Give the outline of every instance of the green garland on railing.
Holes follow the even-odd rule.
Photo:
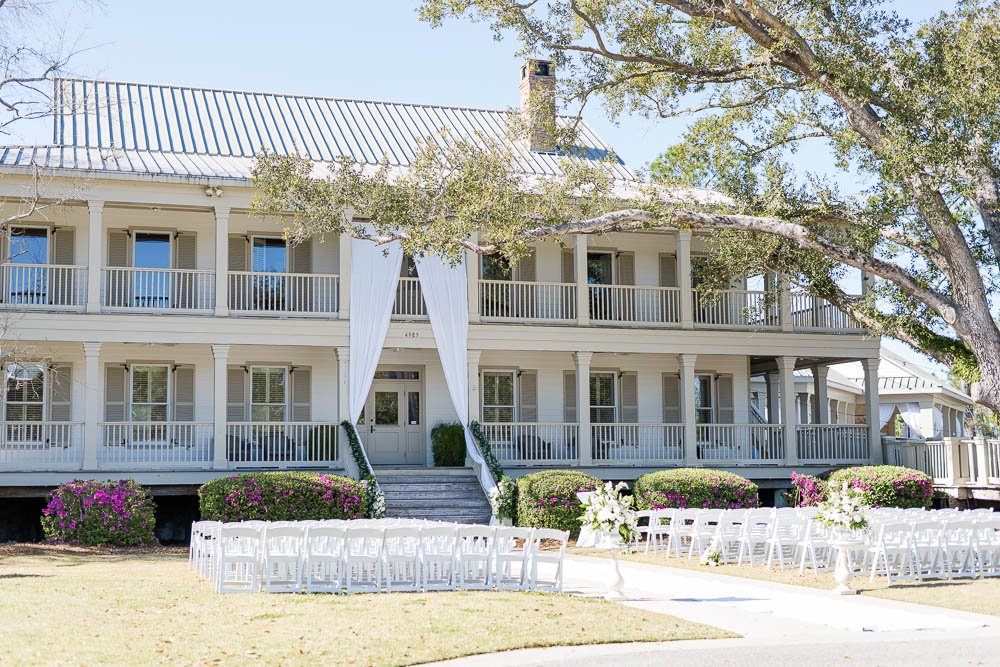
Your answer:
[[[469,429],[479,445],[483,458],[495,481],[499,482],[504,475],[503,468],[492,451],[490,442],[483,431],[481,425],[474,420],[469,423]]]
[[[476,420],[469,423],[469,429],[478,444],[485,463],[492,475],[497,485],[495,489],[490,495],[489,499],[493,513],[497,519],[510,521],[516,523],[517,487],[514,481],[504,473],[502,466],[492,451],[491,443]]]
[[[340,423],[346,434],[353,458],[358,468],[359,474],[359,481],[365,486],[365,515],[369,518],[381,518],[385,516],[385,498],[373,471],[369,465],[365,456],[354,426],[349,420],[345,420]]]

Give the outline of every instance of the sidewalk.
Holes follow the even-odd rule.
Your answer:
[[[452,665],[567,665],[586,661],[589,667],[604,665],[679,665],[816,664],[827,664],[910,665],[992,664],[1000,653],[1000,618],[863,596],[843,597],[822,590],[652,565],[621,562],[621,570],[625,580],[625,597],[620,603],[658,613],[667,614],[740,633],[742,639],[535,649],[466,658],[446,663]],[[565,591],[598,598],[604,594],[611,564],[605,559],[567,555]]]

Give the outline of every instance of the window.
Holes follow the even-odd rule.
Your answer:
[[[136,232],[134,236],[133,265],[136,269],[151,269],[147,271],[138,270],[133,273],[135,306],[142,308],[170,308],[170,286],[171,274],[162,270],[171,268],[171,236],[167,233]]]
[[[413,370],[379,370],[374,374],[374,379],[401,380],[419,380],[420,376],[419,371]]]
[[[135,422],[165,422],[169,420],[169,392],[170,370],[169,366],[163,365],[133,365],[131,369],[131,420]]]
[[[511,280],[513,276],[510,264],[505,257],[498,255],[485,255],[482,259],[482,279],[487,280]]]
[[[515,421],[514,372],[483,372],[483,385],[482,398],[483,421],[487,423],[509,423]]]
[[[252,422],[282,422],[286,420],[287,408],[287,369],[283,367],[253,367],[251,371],[251,405],[250,416]]]
[[[287,247],[285,239],[269,237],[254,237],[252,244],[252,271],[266,273],[283,273],[287,271]]]
[[[48,264],[48,228],[12,228],[9,246],[9,257],[1,259],[6,262],[18,265],[29,265],[10,269],[9,274],[8,290],[9,302],[13,304],[47,304],[47,270],[42,265]]]
[[[613,284],[613,254],[609,252],[591,252],[587,254],[587,282],[591,285],[609,285]]]
[[[43,364],[31,363],[11,363],[6,368],[6,421],[11,422],[40,422],[44,420],[45,370]]]
[[[709,424],[714,422],[714,409],[712,385],[712,375],[695,375],[694,395],[695,401],[696,423],[701,424]]]
[[[616,408],[615,373],[606,373],[592,373],[590,377],[590,414],[591,422],[596,424],[605,423],[616,423]]]

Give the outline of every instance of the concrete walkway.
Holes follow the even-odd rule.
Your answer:
[[[743,639],[590,646],[527,650],[466,658],[445,663],[455,665],[569,665],[586,661],[589,667],[604,665],[679,665],[817,664],[894,665],[920,665],[997,664],[1000,654],[1000,618],[861,596],[841,597],[823,590],[752,580],[706,572],[621,562],[625,585],[623,604],[658,613],[668,614],[739,633]],[[567,556],[565,591],[586,596],[602,597],[611,567],[607,559]]]

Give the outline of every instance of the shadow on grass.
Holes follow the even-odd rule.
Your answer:
[[[53,575],[30,574],[16,573],[10,574],[0,574],[0,580],[14,579],[37,578],[47,578]]]
[[[62,567],[70,567],[97,562],[109,563],[142,560],[158,561],[187,559],[187,549],[174,547],[121,548],[99,547],[91,547],[67,544],[44,543],[30,544],[15,544],[0,545],[0,559],[6,559],[23,557],[36,559]]]

